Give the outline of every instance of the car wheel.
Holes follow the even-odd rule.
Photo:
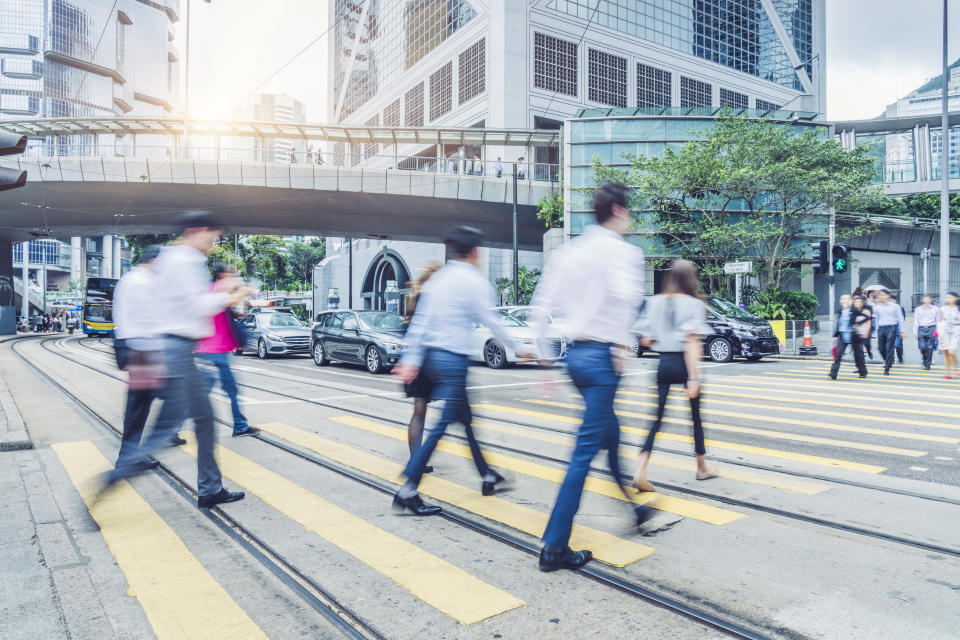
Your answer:
[[[489,341],[484,348],[484,359],[488,367],[494,369],[502,369],[506,367],[508,363],[504,348],[497,341]]]
[[[719,363],[725,363],[731,361],[733,357],[732,346],[729,340],[723,337],[719,337],[712,340],[709,344],[707,350],[708,354],[712,361]]]
[[[322,341],[318,340],[313,344],[312,352],[314,361],[317,366],[326,366],[331,361],[326,357],[325,348]]]
[[[269,355],[267,349],[265,341],[262,338],[258,340],[257,350],[257,354],[260,359],[267,359]]]
[[[747,359],[748,360],[752,362],[756,362],[761,360],[763,356],[759,355],[751,355],[753,356],[748,356]]]
[[[641,338],[637,337],[634,344],[633,349],[633,356],[637,358],[641,357],[643,354],[643,350],[642,346],[640,342]]]
[[[366,367],[369,373],[377,375],[383,371],[382,359],[378,348],[372,345],[367,348],[365,358]]]

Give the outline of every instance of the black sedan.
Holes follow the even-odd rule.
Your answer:
[[[395,365],[399,359],[403,346],[403,337],[406,327],[403,317],[396,313],[383,311],[345,310],[324,312],[317,315],[311,333],[311,351],[316,366],[324,366],[333,361],[364,365],[371,374],[378,374]]]
[[[752,361],[759,361],[763,356],[777,355],[779,351],[779,343],[769,322],[750,313],[723,299],[712,297],[708,297],[705,301],[707,309],[707,322],[714,332],[703,337],[706,355],[715,362],[728,362],[738,355]],[[640,343],[640,337],[638,333],[634,347],[634,353],[640,358],[647,350]]]

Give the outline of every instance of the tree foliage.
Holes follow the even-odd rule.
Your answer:
[[[809,241],[826,235],[828,214],[832,206],[844,211],[857,211],[884,196],[872,183],[875,167],[864,146],[846,152],[836,140],[820,137],[816,130],[722,115],[702,139],[667,148],[661,157],[628,156],[631,165],[627,169],[608,167],[594,159],[594,179],[598,184],[615,179],[634,187],[631,205],[635,212],[637,230],[653,232],[662,240],[665,254],[698,261],[708,291],[723,294],[729,291],[731,278],[723,274],[723,263],[743,259],[753,260],[763,290],[779,291],[787,274],[798,269],[798,264],[810,255]],[[838,240],[871,231],[873,227],[860,216],[840,216],[837,229]]]
[[[542,273],[536,269],[530,269],[520,264],[518,271],[519,304],[526,305],[530,303]],[[512,278],[504,277],[496,279],[497,292],[507,304],[513,304],[513,292],[514,290]]]
[[[939,221],[941,204],[941,197],[939,193],[929,193],[912,195],[901,198],[886,198],[882,201],[873,204],[868,210],[871,214],[903,217],[933,219]],[[950,195],[950,222],[960,222],[960,191]]]
[[[560,192],[553,192],[543,196],[538,204],[537,215],[538,220],[542,221],[547,229],[559,228],[563,227],[564,211],[564,201]]]

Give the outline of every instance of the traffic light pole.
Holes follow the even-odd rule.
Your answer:
[[[836,212],[835,207],[831,207],[829,213],[828,244],[831,255],[829,262],[828,275],[829,305],[830,331],[831,336],[835,331],[837,327],[834,327],[835,317],[835,280],[834,261],[832,257],[832,253],[835,240],[835,218]]]

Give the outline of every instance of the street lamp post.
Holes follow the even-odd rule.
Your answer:
[[[940,294],[940,304],[944,304],[946,292],[949,290],[950,254],[949,223],[949,136],[949,84],[948,61],[948,0],[943,0],[943,15],[942,70],[943,74],[942,85],[941,161],[941,204],[940,227],[940,260],[939,264]]]
[[[513,163],[513,196],[512,219],[512,240],[513,258],[512,269],[513,291],[513,305],[519,305],[519,275],[518,252],[517,215],[517,189],[518,185],[517,164]]]
[[[189,108],[190,74],[190,10],[191,0],[186,0],[186,21],[185,68],[184,112],[184,117],[183,128],[184,132],[183,137],[183,157],[188,158],[188,130]],[[211,3],[213,0],[203,0],[207,3]]]

